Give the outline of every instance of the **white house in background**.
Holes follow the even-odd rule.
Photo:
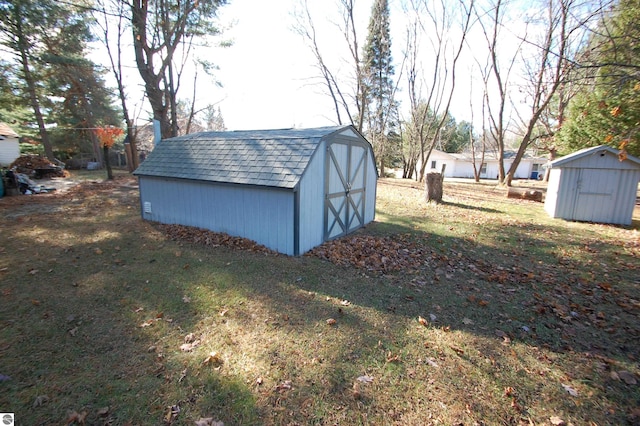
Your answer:
[[[433,150],[429,158],[426,170],[428,172],[434,170],[440,172],[445,164],[445,177],[454,178],[474,178],[473,158],[470,153],[460,153],[452,154],[437,150]],[[518,167],[514,176],[515,179],[537,179],[543,175],[547,159],[543,157],[538,157],[525,153]],[[499,162],[496,153],[486,153],[481,166],[481,156],[476,153],[476,167],[480,167],[480,178],[485,179],[497,179],[499,172]],[[504,163],[505,171],[507,171],[511,165],[516,154],[515,152],[505,152],[504,157]]]
[[[8,125],[0,122],[0,166],[8,166],[20,156],[19,139],[19,135],[12,130]]]

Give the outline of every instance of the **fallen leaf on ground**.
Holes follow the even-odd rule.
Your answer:
[[[569,385],[563,384],[562,385],[563,389],[567,392],[572,396],[577,397],[578,395],[578,391]]]
[[[223,364],[224,362],[217,352],[213,351],[208,355],[203,362],[203,365],[207,365],[210,364],[214,366],[219,366]]]
[[[557,426],[563,426],[566,424],[565,421],[560,418],[556,416],[552,416],[549,420],[552,425]]]
[[[191,351],[200,344],[200,340],[195,340],[195,341],[191,343],[187,343],[183,344],[180,346],[180,350],[184,352],[189,352]]]
[[[67,420],[67,424],[76,423],[84,425],[86,420],[87,412],[83,411],[80,413],[75,412],[77,411],[73,411],[68,414]]]
[[[390,352],[389,351],[386,358],[386,362],[389,363],[391,363],[400,362],[400,358],[399,355],[394,355]]]
[[[282,392],[293,389],[291,380],[286,380],[275,387],[275,390],[282,393]]]
[[[427,358],[425,361],[426,363],[435,368],[439,367],[438,366],[438,365],[433,358]]]
[[[366,383],[370,383],[374,381],[373,377],[366,375],[362,375],[364,376],[359,376],[356,380],[360,382]]]
[[[634,385],[638,383],[635,377],[631,372],[622,370],[624,371],[618,371],[617,374],[619,378],[623,380],[626,384],[630,385]]]
[[[44,405],[45,403],[49,401],[49,397],[46,395],[41,395],[36,397],[32,406],[34,408]]]
[[[195,421],[195,426],[224,426],[224,423],[221,421],[216,421],[212,418],[199,418],[201,419]]]
[[[463,317],[462,323],[466,325],[472,325],[474,322],[470,319],[465,317],[464,319]]]
[[[418,322],[422,325],[426,327],[428,326],[428,321],[422,317],[420,315],[418,318]]]
[[[344,306],[347,306],[352,305],[350,304],[352,303],[347,300],[342,300],[340,304]]]
[[[166,423],[172,423],[177,417],[180,412],[181,411],[179,406],[178,405],[174,405],[169,407],[168,408],[168,409],[164,419]]]
[[[327,319],[326,322],[328,325],[332,326],[336,325],[337,321],[335,319],[331,318],[329,319]]]

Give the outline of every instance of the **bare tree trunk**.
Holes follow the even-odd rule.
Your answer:
[[[109,149],[107,145],[103,145],[103,149],[104,163],[106,167],[107,173],[107,179],[109,180],[113,180],[114,178],[111,165],[110,162],[109,153]]]
[[[557,149],[558,148],[552,147],[550,148],[549,149],[549,155],[548,153],[549,158],[548,163],[549,163],[556,159],[557,153]],[[551,169],[547,163],[543,180],[544,182],[548,182],[549,180],[550,173]]]
[[[130,172],[134,171],[139,165],[138,152],[133,121],[130,116],[126,100],[126,96],[122,70],[122,37],[124,33],[124,29],[123,22],[125,13],[124,2],[115,0],[112,4],[117,8],[114,12],[108,12],[105,4],[100,1],[99,3],[103,20],[95,19],[101,27],[103,34],[103,43],[106,47],[110,62],[112,71],[117,84],[119,97],[127,130],[127,138],[129,146],[127,159]],[[109,16],[117,16],[116,25],[116,51],[115,56],[111,49],[110,38],[111,40],[109,20]]]

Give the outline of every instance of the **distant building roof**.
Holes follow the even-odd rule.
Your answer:
[[[11,137],[16,137],[16,139],[19,135],[12,130],[7,124],[0,122],[0,136]]]
[[[133,174],[137,175],[163,177],[287,188],[294,188],[304,172],[311,157],[324,137],[353,126],[337,126],[308,129],[289,129],[245,131],[203,132],[162,140]]]

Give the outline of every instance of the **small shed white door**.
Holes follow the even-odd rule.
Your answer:
[[[366,180],[368,151],[367,146],[363,143],[338,139],[327,144],[327,151],[325,167],[326,175],[325,186],[324,239],[328,240],[342,236],[364,225],[365,221]]]
[[[614,216],[616,205],[615,199],[616,189],[619,183],[620,174],[620,170],[604,169],[581,169],[578,176],[576,196],[571,219],[579,221],[602,222],[606,222]]]

